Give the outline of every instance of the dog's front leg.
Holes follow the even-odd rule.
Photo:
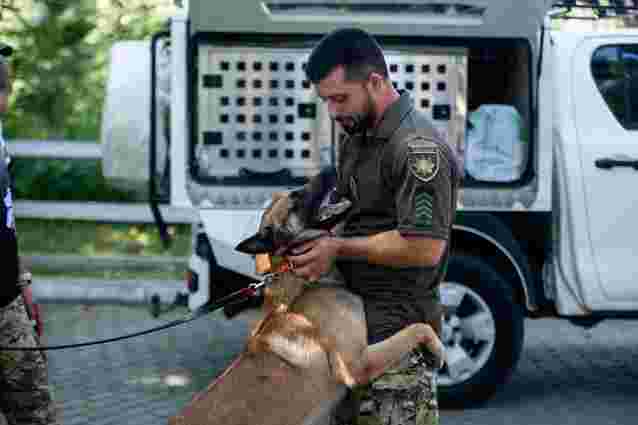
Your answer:
[[[368,346],[363,354],[363,360],[359,368],[356,369],[354,373],[358,384],[365,384],[381,375],[390,368],[400,363],[402,359],[420,345],[427,347],[442,363],[444,358],[444,350],[443,345],[431,326],[421,323],[416,323],[403,329],[382,342]]]

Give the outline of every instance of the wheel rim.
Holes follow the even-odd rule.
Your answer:
[[[443,316],[441,338],[446,350],[446,363],[438,375],[438,384],[444,386],[452,386],[467,380],[481,370],[488,360],[494,348],[496,336],[496,330],[494,316],[486,303],[476,292],[464,285],[453,282],[442,282],[440,290],[443,309]]]

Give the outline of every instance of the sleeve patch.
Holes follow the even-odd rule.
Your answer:
[[[427,229],[432,228],[432,212],[433,210],[432,195],[426,192],[421,192],[415,195],[415,224],[418,228]]]
[[[435,178],[440,168],[440,155],[438,146],[433,143],[422,143],[418,144],[409,144],[408,161],[410,172],[419,180],[423,182],[428,182]]]

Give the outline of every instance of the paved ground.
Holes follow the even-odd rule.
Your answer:
[[[185,325],[134,339],[79,349],[50,352],[50,380],[55,390],[55,398],[60,403],[65,424],[161,424],[192,396],[196,390],[203,388],[232,358],[240,349],[247,327],[232,325],[217,314]],[[169,316],[154,321],[146,309],[127,307],[89,307],[65,305],[45,305],[47,344],[63,344],[71,342],[81,342],[96,338],[107,338],[156,326]]]
[[[214,314],[196,322],[135,339],[82,349],[50,352],[51,381],[66,424],[162,424],[197,390],[204,387],[230,360],[240,348],[248,330],[245,323],[232,323],[220,319],[221,314]],[[479,409],[442,412],[442,423],[453,425],[535,424],[594,425],[634,424],[638,415],[638,334],[635,322],[625,321],[606,322],[587,332],[565,322],[541,320],[526,322],[526,344],[521,362],[511,382],[486,406]],[[110,337],[155,326],[179,315],[174,313],[156,320],[143,308],[48,304],[44,306],[46,320],[47,344],[81,342],[100,337]]]
[[[625,321],[605,322],[588,331],[574,327],[566,321],[544,320],[526,322],[526,343],[520,364],[511,382],[486,406],[480,409],[444,412],[444,424],[467,425],[498,424],[625,425],[635,424],[638,417],[638,339],[637,322]]]

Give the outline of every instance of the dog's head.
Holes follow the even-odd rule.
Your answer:
[[[309,186],[290,192],[287,205],[288,213],[286,221],[278,226],[266,221],[266,213],[263,216],[257,233],[239,243],[235,249],[240,252],[251,254],[272,253],[283,247],[291,248],[302,243],[323,236],[342,219],[351,206],[351,202],[345,198],[337,199],[336,186],[336,176],[333,169],[327,169],[320,172],[317,178],[313,179],[313,183]]]

